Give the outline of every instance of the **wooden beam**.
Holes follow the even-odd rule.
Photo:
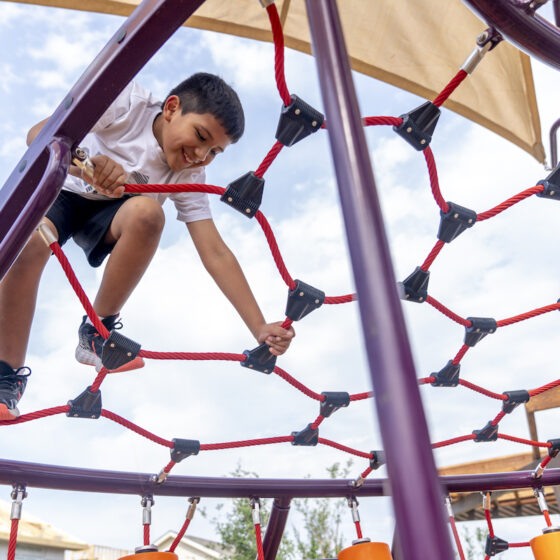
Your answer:
[[[559,386],[538,395],[531,397],[530,402],[525,403],[525,407],[528,412],[533,412],[541,410],[545,410],[558,407],[560,406],[560,386]]]
[[[510,472],[520,470],[525,467],[534,460],[533,453],[525,453],[465,463],[438,469],[439,475],[453,475],[464,474],[504,472]]]

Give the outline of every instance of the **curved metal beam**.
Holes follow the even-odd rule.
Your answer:
[[[463,0],[474,12],[490,26],[495,28],[509,41],[525,52],[556,68],[560,69],[560,29],[543,18],[533,13],[529,8],[530,2],[518,0]]]

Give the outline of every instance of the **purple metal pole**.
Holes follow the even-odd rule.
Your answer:
[[[39,222],[61,185],[54,189],[52,184],[44,182],[37,188],[45,167],[47,148],[54,136],[64,137],[73,146],[80,142],[113,100],[156,51],[189,16],[202,4],[204,0],[145,0],[125,22],[83,74],[54,113],[20,161],[0,191],[0,279],[2,278]],[[32,198],[42,202],[30,204]]]
[[[263,542],[264,560],[275,560],[281,541],[290,509],[290,505],[291,499],[287,497],[282,498],[274,498],[271,514],[267,526]]]
[[[404,558],[408,560],[450,560],[454,558],[443,508],[444,492],[438,480],[413,362],[390,256],[370,160],[354,88],[340,20],[335,0],[306,0],[314,53],[317,63],[331,146],[356,284],[364,336],[387,463],[394,509]]]
[[[463,0],[476,14],[490,26],[495,28],[509,41],[528,53],[537,57],[547,64],[560,69],[560,30],[545,19],[533,13],[529,6],[531,2],[522,2],[518,0]],[[558,4],[555,4],[555,13],[558,18]]]
[[[550,150],[551,166],[556,167],[558,163],[557,137],[557,133],[560,126],[560,118],[553,123],[550,129],[549,137],[550,139]]]
[[[122,494],[174,496],[191,496],[233,498],[255,496],[280,500],[280,507],[289,502],[289,498],[310,497],[346,497],[353,495],[360,497],[382,497],[388,484],[386,479],[367,479],[361,488],[354,488],[349,480],[317,479],[258,479],[169,476],[164,483],[158,484],[153,481],[154,474],[77,468],[7,460],[0,460],[0,484],[10,485],[17,484],[39,488],[75,491]],[[455,492],[473,492],[493,490],[509,490],[560,485],[560,469],[546,469],[541,479],[534,479],[532,471],[523,471],[477,475],[444,476],[440,479],[446,493]]]

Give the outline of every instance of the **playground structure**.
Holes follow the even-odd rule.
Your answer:
[[[452,559],[442,501],[442,491],[436,475],[407,338],[375,192],[375,186],[356,103],[335,1],[308,2],[308,11],[324,99],[327,121],[351,252],[377,404],[402,551],[394,551],[395,558],[420,559],[429,549],[431,559]],[[3,188],[0,225],[6,227],[0,248],[0,269],[3,275],[60,189],[73,149],[109,102],[95,90],[106,76],[120,75],[110,83],[115,96],[155,50],[202,2],[183,2],[181,14],[164,2],[146,2],[132,16],[71,91]],[[301,488],[280,481],[236,482],[171,477],[159,484],[146,476],[117,473],[97,473],[53,467],[20,464],[0,462],[0,481],[57,488],[185,496],[186,487],[192,496],[255,496],[276,498],[262,557],[273,559],[287,514],[289,498],[300,496],[357,496],[382,495],[382,481],[370,481],[350,487],[342,480],[328,484],[305,481]],[[528,472],[441,479],[447,492],[482,491],[558,484],[560,475],[557,470],[544,469],[550,460],[542,463],[537,477]],[[472,318],[459,320],[474,337],[438,376],[421,380],[425,383],[454,383],[458,374],[458,365],[464,353],[487,333],[517,321],[473,323]],[[485,13],[486,3],[472,3],[499,32],[523,44],[524,20],[537,21],[523,10],[518,26],[508,26],[503,17],[516,8],[506,2],[493,2],[493,9]],[[427,270],[445,243],[441,238],[412,280],[403,282],[410,299],[427,300]],[[550,34],[528,46],[538,55],[556,65],[557,34],[544,27]],[[488,218],[533,194],[550,194],[557,177],[552,174],[547,180],[484,215]],[[502,417],[528,398],[554,387],[545,387],[521,394],[492,396],[505,403]],[[469,73],[462,70],[432,105],[438,108]],[[461,231],[470,227],[477,217],[456,206]],[[432,180],[433,192],[443,215],[455,216]],[[282,147],[275,147],[254,175],[261,177]],[[483,429],[481,437],[497,437],[498,416]],[[381,122],[370,120],[369,124],[401,126],[405,119],[398,117]],[[424,151],[432,179],[436,170],[427,147]],[[48,148],[50,155],[45,173],[36,188]],[[290,105],[289,90],[279,87],[285,106]],[[557,452],[556,442],[538,445]],[[370,327],[382,323],[386,327],[381,333]],[[197,185],[227,197],[225,191]],[[87,389],[94,394],[102,378]],[[157,10],[158,26],[150,27]],[[22,490],[16,490],[16,501],[21,502]],[[546,308],[548,312],[559,308],[557,303]],[[376,456],[364,453],[375,465]],[[540,21],[535,32],[539,37],[542,30]],[[418,466],[413,470],[406,468],[410,463]],[[129,74],[114,70],[125,67]],[[400,401],[399,409],[391,404]]]

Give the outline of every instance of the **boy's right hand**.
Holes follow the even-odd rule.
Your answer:
[[[91,162],[95,165],[93,180],[86,173],[82,173],[83,180],[90,184],[101,194],[114,198],[119,198],[123,196],[128,177],[122,166],[107,156],[103,155],[98,155],[90,158]]]

